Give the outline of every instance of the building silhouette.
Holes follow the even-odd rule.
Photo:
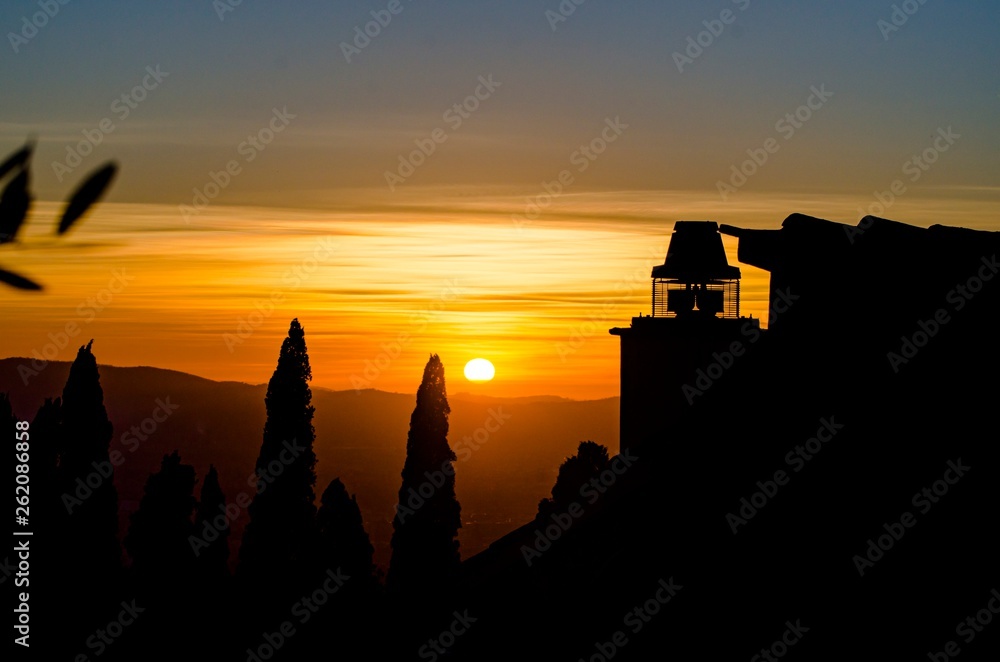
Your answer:
[[[680,387],[687,380],[691,382],[698,369],[709,364],[713,353],[729,351],[732,344],[754,330],[759,333],[759,320],[740,317],[740,268],[728,264],[717,222],[707,221],[678,221],[675,225],[664,263],[652,268],[651,315],[632,318],[630,327],[610,329],[610,334],[621,337],[621,450],[640,449],[647,438],[662,435],[665,422],[673,420],[680,409],[689,406],[689,396]]]
[[[799,659],[923,659],[954,641],[968,659],[997,659],[998,643],[983,633],[970,643],[956,637],[956,623],[985,606],[1000,581],[1000,446],[996,444],[1000,362],[996,325],[1000,308],[1000,234],[938,225],[923,228],[870,216],[851,226],[793,213],[775,230],[753,230],[707,222],[677,223],[665,262],[651,272],[651,314],[633,318],[629,327],[610,330],[621,342],[621,445],[634,464],[601,500],[585,509],[530,567],[521,552],[536,542],[545,522],[525,524],[464,563],[472,610],[483,618],[464,642],[471,659],[508,659],[530,641],[537,659],[590,659],[608,649],[617,628],[629,642],[615,648],[615,660],[751,658],[780,638],[789,622],[809,628],[790,654]],[[739,315],[739,272],[725,262],[720,233],[738,237],[738,260],[770,272],[768,329]],[[648,603],[668,578],[684,588],[639,632],[623,627],[623,616]]]

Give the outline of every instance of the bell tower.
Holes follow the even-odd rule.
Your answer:
[[[728,264],[718,226],[715,222],[679,221],[675,223],[664,264],[652,269],[652,317],[703,317],[740,318],[740,269]]]
[[[620,442],[621,450],[641,448],[644,443],[664,438],[670,420],[691,403],[683,388],[685,384],[693,384],[699,368],[704,369],[711,363],[713,352],[726,351],[733,342],[745,338],[748,328],[759,332],[759,320],[742,318],[740,314],[740,269],[728,263],[717,223],[710,221],[676,221],[664,263],[652,268],[651,315],[632,318],[629,328],[612,328],[609,333],[621,337],[621,361]]]

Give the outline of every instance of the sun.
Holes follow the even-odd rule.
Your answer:
[[[469,361],[465,366],[464,373],[467,380],[474,382],[486,382],[492,380],[495,375],[495,368],[491,362],[482,358],[477,358]]]

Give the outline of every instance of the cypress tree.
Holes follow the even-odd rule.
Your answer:
[[[68,566],[82,584],[101,583],[117,577],[121,566],[121,552],[118,540],[118,502],[109,450],[113,429],[105,408],[97,363],[91,342],[81,347],[71,367],[62,397],[59,443],[60,456],[57,482],[68,517],[63,531],[65,548],[73,551]]]
[[[51,558],[43,554],[43,563],[50,562],[50,583],[58,588],[58,601],[51,604],[53,622],[62,624],[61,636],[52,642],[53,652],[61,656],[67,655],[99,626],[107,623],[107,615],[121,599],[121,549],[118,539],[118,502],[114,479],[114,468],[108,457],[113,428],[106,412],[98,367],[91,342],[80,348],[72,365],[62,394],[61,405],[43,406],[39,413],[39,432],[49,429],[42,437],[46,454],[51,458],[53,447],[59,454],[54,484],[57,503],[52,504],[57,522],[51,531]],[[55,432],[54,438],[45,438]]]
[[[393,521],[392,554],[387,580],[387,590],[397,594],[431,596],[446,599],[456,587],[460,564],[458,530],[461,526],[460,506],[455,494],[454,462],[457,458],[447,441],[450,408],[447,401],[444,368],[438,356],[432,354],[424,370],[411,418],[396,516]]]
[[[283,341],[276,368],[269,382],[265,399],[267,417],[255,470],[257,477],[257,492],[248,509],[250,520],[244,532],[240,553],[240,571],[260,595],[271,595],[297,591],[310,580],[316,570],[315,563],[315,467],[313,413],[309,383],[312,377],[303,329],[296,318],[291,323],[288,335]]]

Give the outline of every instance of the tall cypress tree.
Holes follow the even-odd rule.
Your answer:
[[[60,587],[60,603],[52,606],[59,610],[58,622],[63,623],[65,637],[59,638],[66,646],[79,645],[74,639],[85,638],[103,620],[107,623],[107,612],[119,598],[118,592],[121,587],[121,550],[118,538],[118,502],[109,450],[113,429],[105,408],[99,372],[91,342],[79,348],[63,390],[58,427],[59,466],[55,480],[60,502],[62,524],[54,533],[57,538],[53,548],[59,555],[52,567],[54,580]]]
[[[453,462],[457,459],[447,440],[450,408],[447,401],[444,368],[438,356],[432,354],[425,367],[414,410],[411,416],[397,512],[393,522],[392,553],[386,587],[391,593],[414,596],[447,598],[456,586],[460,564],[458,530],[461,526],[460,506],[455,494]],[[411,494],[417,494],[422,501],[415,501]]]
[[[71,368],[62,395],[59,473],[58,481],[68,516],[65,531],[67,550],[71,550],[77,569],[87,577],[107,577],[118,574],[121,562],[121,552],[118,540],[118,504],[109,452],[113,429],[105,408],[97,363],[91,342],[80,348]]]
[[[263,439],[255,468],[258,480],[257,493],[248,509],[250,520],[244,532],[240,553],[240,571],[261,595],[294,591],[315,572],[316,535],[315,526],[315,467],[313,413],[309,383],[312,377],[303,328],[295,318],[282,344],[276,368],[269,382],[265,400],[267,418],[264,428]]]

